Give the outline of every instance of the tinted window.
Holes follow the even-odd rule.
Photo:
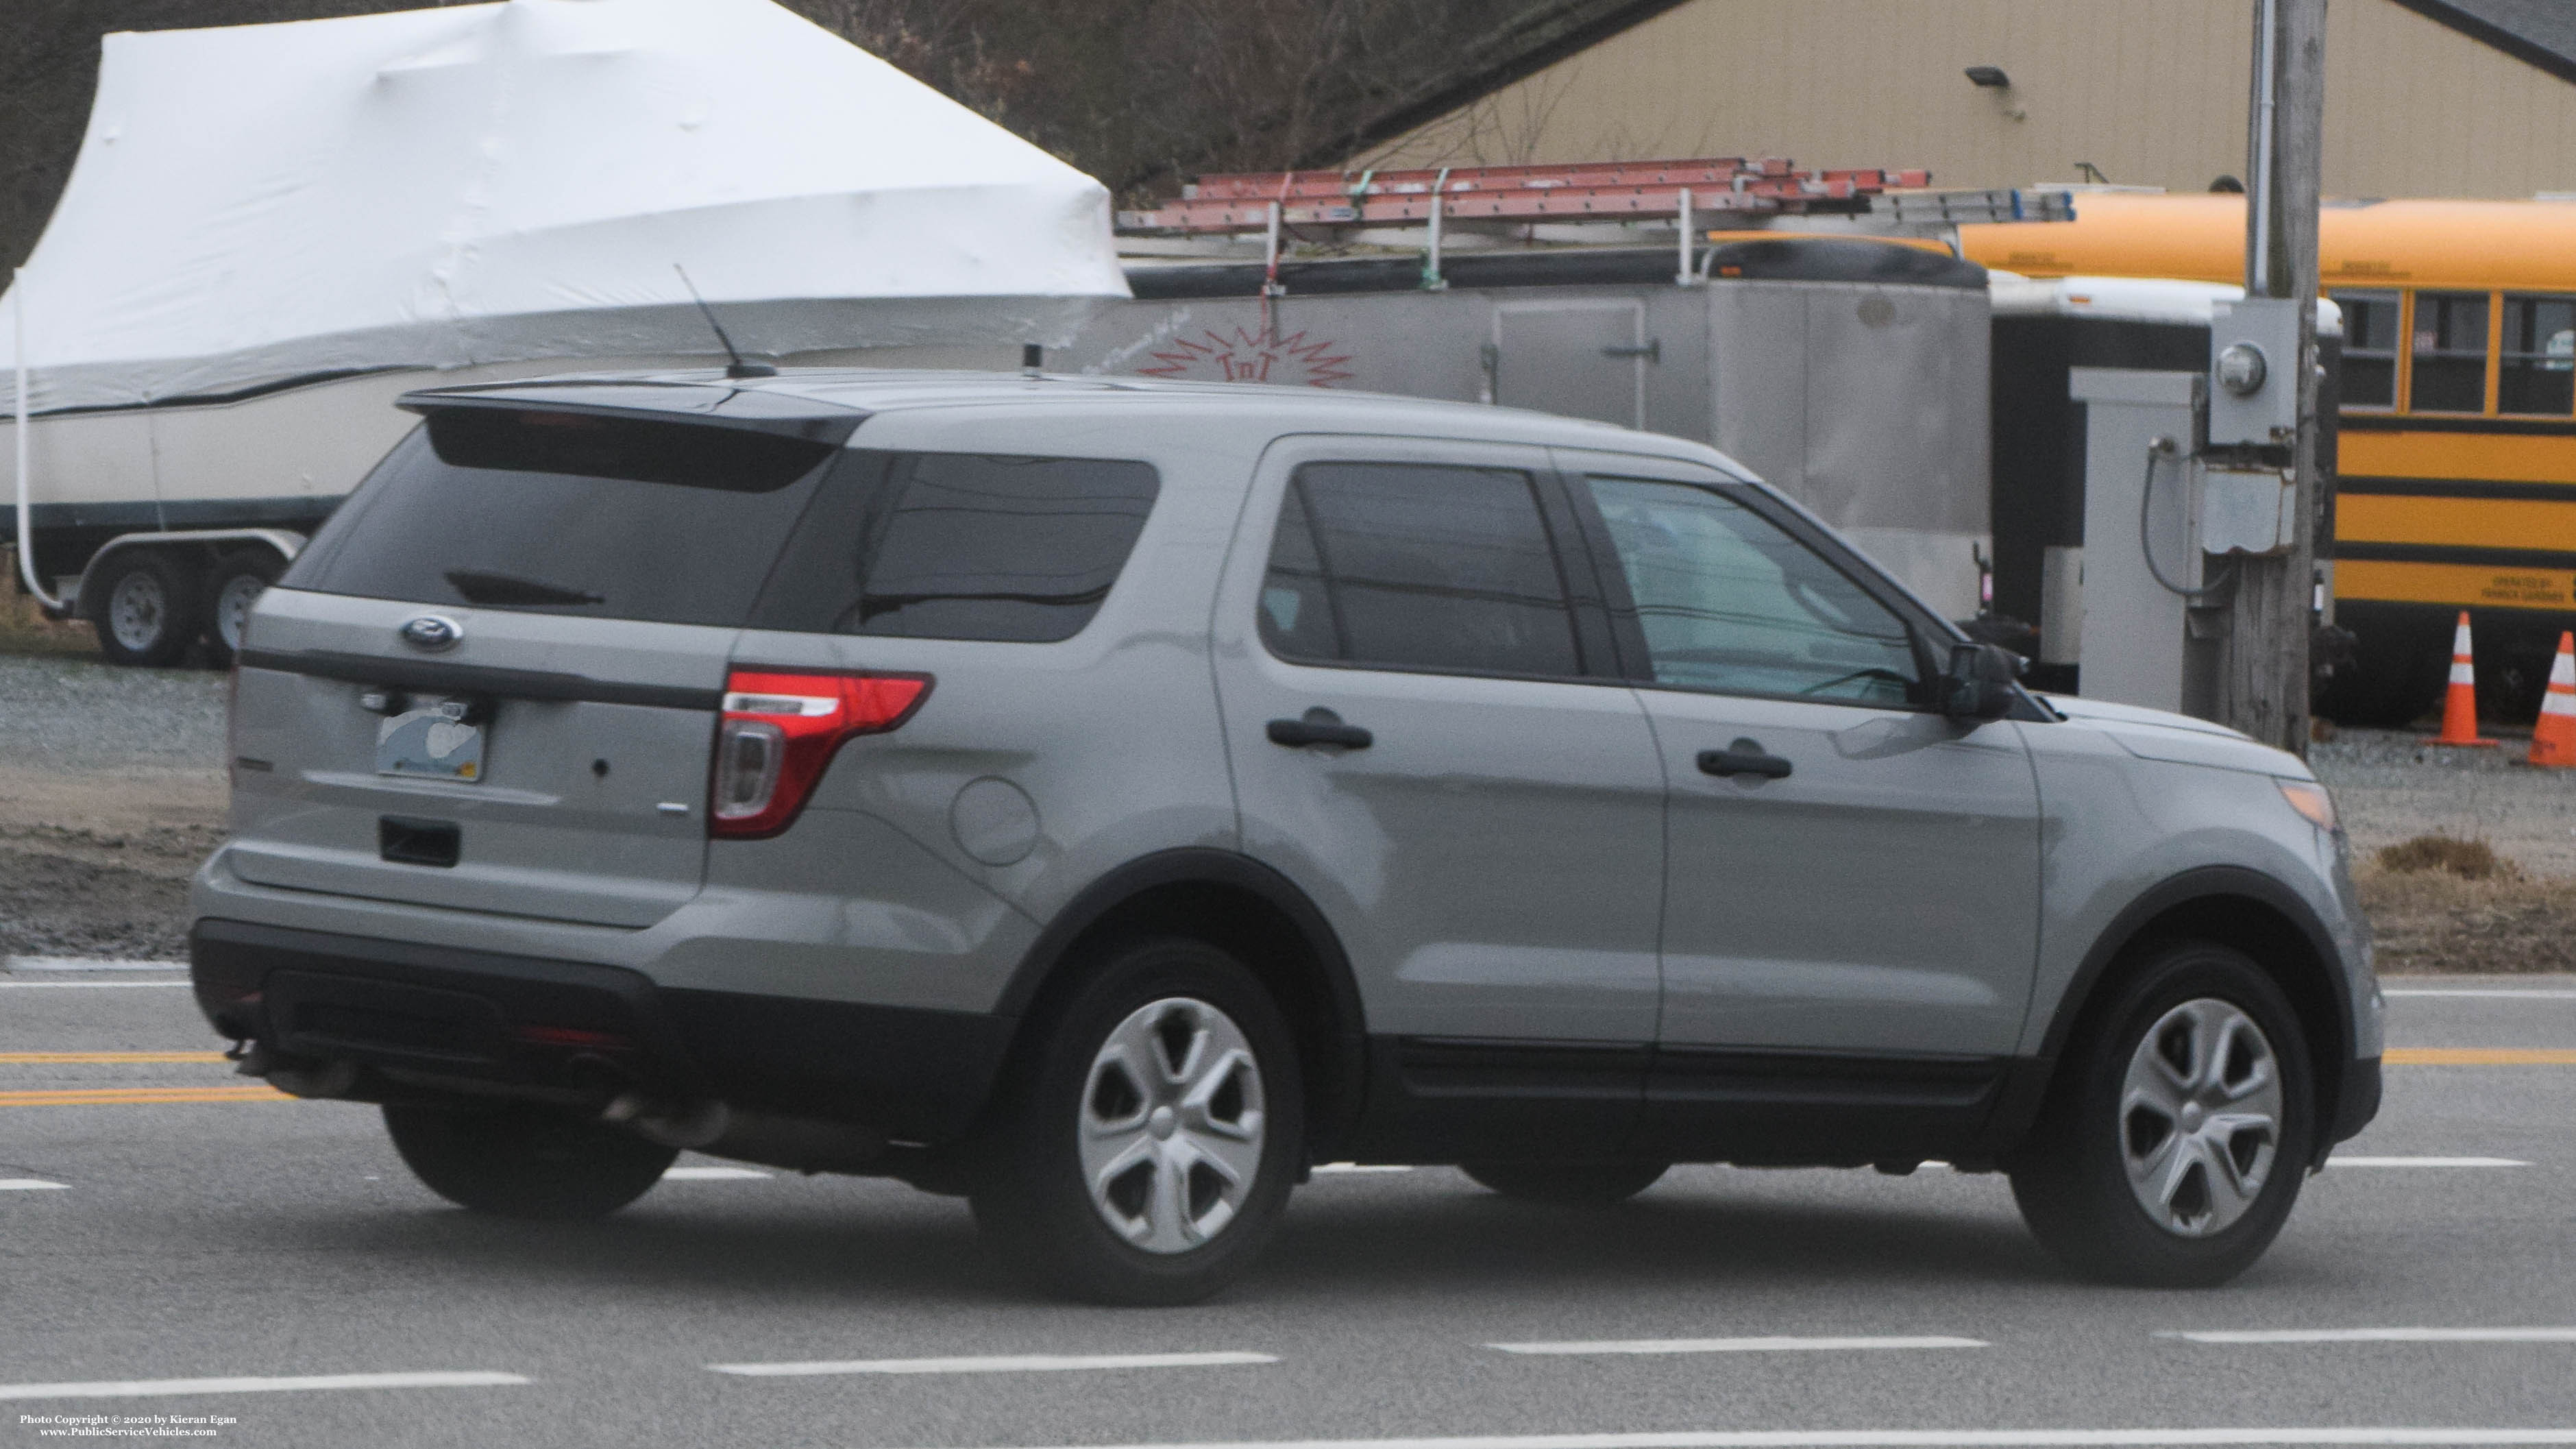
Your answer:
[[[1070,638],[1089,622],[1121,572],[1158,493],[1158,476],[1150,465],[1132,461],[935,453],[856,453],[834,476],[752,621],[756,627],[814,632],[1046,643]]]
[[[1900,618],[1814,551],[1759,514],[1714,490],[1670,482],[1596,477],[1585,480],[1606,521],[1641,626],[1656,683],[1692,689],[1900,705],[1917,697],[1918,670],[1908,630]]]
[[[834,450],[831,445],[737,429],[570,414],[477,409],[438,413],[394,449],[298,559],[285,579],[293,587],[346,595],[661,622],[739,626]]]
[[[2343,312],[2345,335],[2342,357],[2341,396],[2345,408],[2392,409],[2396,400],[2398,349],[2399,295],[2393,292],[2358,292],[2338,290],[2331,295]]]
[[[2425,293],[2415,297],[2411,406],[2414,411],[2483,412],[2485,405],[2486,352],[2488,335],[2487,298],[2484,294]]]
[[[1286,657],[1342,661],[1364,666],[1569,677],[1582,670],[1558,562],[1529,474],[1516,470],[1384,463],[1330,463],[1301,466],[1288,489],[1261,604],[1261,631],[1272,650]]]
[[[2499,409],[2502,413],[2565,416],[2576,410],[2576,300],[2565,297],[2508,296],[2503,298],[2504,328],[2499,386]]]

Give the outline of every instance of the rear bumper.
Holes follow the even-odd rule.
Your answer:
[[[964,1134],[991,1091],[1014,1023],[1010,1017],[659,986],[625,968],[449,948],[208,918],[191,931],[191,971],[198,1004],[218,1031],[298,1062],[350,1061],[408,1086],[552,1099],[606,1097],[628,1089],[675,1101],[719,1100],[740,1108],[864,1125],[897,1140],[936,1144]]]

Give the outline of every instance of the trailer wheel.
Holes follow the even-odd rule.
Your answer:
[[[284,566],[275,553],[267,548],[251,547],[228,552],[218,558],[208,578],[208,613],[204,633],[213,665],[227,669],[236,659],[249,613],[261,593],[281,575]]]
[[[149,549],[129,549],[112,554],[96,587],[93,623],[102,654],[113,664],[165,668],[178,662],[200,634],[201,591],[194,571],[172,555]]]

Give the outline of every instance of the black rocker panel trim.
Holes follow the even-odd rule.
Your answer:
[[[2008,1067],[2002,1059],[1860,1055],[1598,1043],[1379,1036],[1370,1039],[1372,1098],[1352,1150],[1363,1159],[1432,1162],[1490,1159],[1547,1160],[1585,1154],[1658,1160],[1779,1164],[1850,1164],[1972,1155]]]

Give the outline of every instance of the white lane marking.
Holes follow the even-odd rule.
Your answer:
[[[2529,1161],[2496,1157],[2384,1156],[2337,1156],[2329,1157],[2327,1165],[2331,1167],[2408,1168],[2417,1167],[2434,1168],[2526,1167],[2532,1165]]]
[[[115,988],[187,987],[193,984],[188,980],[152,981],[111,980],[0,980],[0,989],[22,988],[27,989]]]
[[[528,1384],[532,1381],[520,1375],[485,1371],[421,1371],[285,1377],[236,1377],[0,1385],[0,1400],[165,1396],[416,1387],[478,1387]]]
[[[184,972],[190,969],[189,963],[182,961],[144,961],[70,957],[11,956],[5,960],[5,969],[14,972]]]
[[[1484,1346],[1508,1353],[1529,1355],[1678,1354],[1730,1352],[1782,1352],[1961,1348],[1990,1347],[1986,1341],[1950,1336],[1790,1337],[1758,1337],[1497,1343]]]
[[[2257,1344],[2394,1342],[2431,1343],[2576,1343],[2576,1327],[2441,1328],[2423,1327],[2392,1327],[2326,1330],[2170,1331],[2156,1335],[2206,1344],[2250,1345]]]
[[[1814,1431],[1706,1431],[1288,1441],[1247,1441],[1111,1446],[1107,1449],[2062,1449],[2168,1449],[2172,1446],[2483,1446],[2576,1444],[2576,1429],[2337,1427],[2284,1427],[2274,1428],[1894,1430]]]
[[[711,1371],[732,1375],[761,1377],[860,1374],[929,1374],[999,1372],[1034,1372],[1266,1364],[1279,1362],[1276,1355],[1235,1351],[1099,1355],[1018,1355],[907,1359],[705,1365]]]
[[[664,1181],[747,1180],[767,1180],[773,1175],[768,1172],[732,1166],[673,1166],[662,1175]]]
[[[2497,1000],[2576,1000],[2576,990],[2537,990],[2533,987],[2469,987],[2465,985],[2416,985],[2416,987],[2384,987],[2379,993],[2395,999],[2400,995],[2489,995]]]
[[[68,1189],[66,1184],[33,1178],[0,1178],[0,1191],[12,1191],[61,1190]]]
[[[1315,1174],[1360,1174],[1403,1173],[1413,1170],[1411,1166],[1398,1164],[1361,1164],[1350,1162],[1338,1162],[1317,1165],[1312,1169]]]

